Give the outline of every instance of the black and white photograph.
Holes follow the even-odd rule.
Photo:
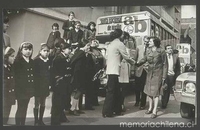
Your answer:
[[[121,128],[146,127],[168,127],[191,128],[197,126],[197,101],[196,78],[197,63],[196,62],[196,38],[196,5],[148,5],[138,6],[134,5],[120,6],[111,6],[36,7],[18,8],[2,8],[3,17],[2,22],[3,69],[2,108],[3,112],[2,118],[4,127],[17,126],[56,126],[97,125],[115,125]]]

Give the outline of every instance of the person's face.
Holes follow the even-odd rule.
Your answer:
[[[21,50],[23,56],[27,57],[28,59],[32,54],[33,50],[31,49],[26,48],[22,48],[22,52]]]
[[[65,48],[67,49],[63,49],[63,53],[67,55],[69,55],[71,53],[71,49],[69,48]]]
[[[167,46],[166,48],[166,52],[169,54],[171,54],[173,50],[172,51],[172,46]]]
[[[86,49],[84,49],[86,53],[90,51],[90,45],[88,44],[87,45],[86,44],[84,48]]]
[[[55,26],[53,26],[52,29],[53,32],[55,32],[59,29]]]
[[[7,23],[3,23],[3,31],[6,32],[9,26],[9,24]]]
[[[15,57],[15,53],[13,52],[8,58],[8,62],[9,64],[13,64],[15,59],[14,55]]]
[[[70,20],[73,20],[74,18],[74,14],[70,14],[69,17]]]
[[[144,38],[144,44],[148,46],[149,44],[149,39],[148,38]]]
[[[76,29],[80,29],[81,24],[80,26],[80,24],[76,24],[75,27]]]
[[[40,52],[41,56],[45,59],[48,58],[48,57],[50,53],[49,49],[47,47],[43,48]]]
[[[92,23],[90,26],[91,31],[92,29],[93,31],[95,27]]]
[[[125,37],[124,40],[124,44],[127,44],[129,40],[129,38]]]
[[[154,47],[154,44],[153,39],[150,39],[149,42],[149,47]]]

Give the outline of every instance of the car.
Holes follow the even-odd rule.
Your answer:
[[[181,74],[176,78],[176,81],[175,85],[173,89],[174,91],[174,96],[176,100],[176,101],[180,102],[180,114],[182,118],[190,118],[190,119],[195,117],[196,111],[197,102],[196,99],[196,72],[185,72]]]

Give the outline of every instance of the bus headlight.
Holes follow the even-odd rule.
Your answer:
[[[186,83],[185,88],[185,92],[190,93],[195,93],[196,89],[196,85],[193,83]]]

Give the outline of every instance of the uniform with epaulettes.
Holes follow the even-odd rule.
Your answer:
[[[15,87],[14,89],[15,85],[14,76],[13,70],[11,65],[4,64],[4,80],[3,95],[3,117],[4,123],[7,123],[11,108],[12,105],[15,105]]]

